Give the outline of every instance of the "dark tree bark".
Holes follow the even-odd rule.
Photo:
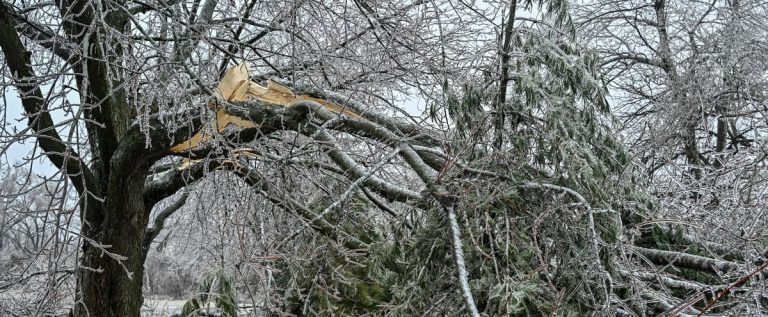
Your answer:
[[[87,108],[84,116],[90,120],[86,126],[91,152],[90,161],[87,165],[57,133],[32,66],[31,55],[20,38],[18,13],[9,5],[0,3],[0,46],[29,119],[29,126],[36,132],[40,146],[54,165],[66,173],[80,197],[81,236],[84,242],[77,277],[76,303],[73,312],[74,316],[139,316],[143,300],[142,294],[143,268],[147,248],[162,225],[163,217],[152,229],[148,229],[149,214],[155,204],[202,177],[213,168],[225,168],[244,178],[246,182],[264,192],[270,191],[268,184],[259,181],[258,176],[241,166],[233,165],[225,160],[209,162],[183,169],[173,166],[161,178],[150,177],[150,168],[160,159],[172,154],[170,146],[197,132],[202,125],[198,117],[172,133],[167,130],[157,114],[149,117],[149,141],[135,120],[134,106],[126,101],[115,73],[106,71],[110,61],[99,47],[98,37],[86,36],[91,17],[89,3],[77,2],[60,4],[69,38],[74,43],[89,42],[92,48],[85,57],[70,62],[75,69],[80,96]],[[312,102],[286,107],[267,106],[257,101],[222,105],[228,115],[259,123],[260,127],[239,131],[236,137],[241,142],[248,142],[258,136],[279,130],[290,130],[313,136],[320,141],[329,141],[322,127],[310,123],[315,118],[325,121],[337,120],[336,115],[322,109],[320,104]],[[371,114],[366,121],[341,121],[331,127],[396,146],[402,142],[400,137],[414,132],[421,135],[412,137],[420,143],[435,141],[420,128]],[[296,212],[298,216],[310,222],[310,227],[332,240],[338,239],[336,229],[300,203],[284,197],[280,199],[269,197],[274,204]],[[373,176],[368,176],[363,185],[385,198],[397,201],[421,200],[420,194],[387,183]],[[328,154],[346,177],[353,180],[364,176],[367,172],[337,147]],[[117,29],[121,29],[122,18],[108,15],[107,19]],[[359,249],[364,246],[358,241],[347,240],[343,244],[352,249]],[[353,111],[357,105],[347,104]]]
[[[167,146],[170,142],[166,133],[157,131],[152,148],[145,149],[145,136],[136,125],[130,126],[133,119],[133,105],[127,104],[120,89],[115,89],[106,69],[108,64],[95,36],[89,37],[92,49],[84,63],[74,63],[73,67],[82,72],[84,65],[88,70],[77,78],[81,99],[86,104],[100,104],[86,111],[86,117],[92,120],[87,126],[92,155],[90,166],[81,160],[79,155],[59,136],[54,128],[55,124],[47,110],[47,105],[32,67],[31,54],[24,45],[17,32],[19,28],[18,14],[9,4],[1,3],[0,8],[0,45],[7,65],[14,76],[13,83],[20,94],[23,107],[29,118],[28,125],[37,133],[39,145],[53,165],[65,172],[81,198],[80,212],[83,225],[81,233],[84,241],[80,266],[77,271],[78,283],[77,303],[74,309],[75,316],[139,316],[142,303],[143,264],[145,256],[143,244],[149,214],[154,204],[163,198],[172,195],[175,191],[164,192],[153,199],[145,200],[145,182],[151,165],[160,158],[168,154]],[[68,34],[73,42],[85,42],[85,30],[90,23],[91,9],[87,1],[59,2]],[[107,19],[117,29],[124,27],[124,18],[108,14]],[[190,129],[182,129],[181,133],[189,133]],[[161,126],[155,117],[153,124]]]
[[[514,35],[514,26],[517,7],[517,0],[511,0],[510,2],[508,15],[506,23],[504,27],[503,40],[503,44],[500,50],[501,59],[500,70],[500,80],[499,91],[497,96],[495,114],[495,134],[494,144],[497,149],[501,149],[504,141],[504,128],[506,121],[506,100],[508,92],[509,76],[510,46],[512,38]],[[517,115],[513,113],[513,124],[516,124]]]

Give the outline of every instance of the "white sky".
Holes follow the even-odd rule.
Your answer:
[[[0,104],[0,112],[5,115],[4,129],[11,132],[15,129],[19,132],[27,127],[27,119],[24,114],[20,98],[18,92],[15,88],[8,87],[5,92],[5,104]],[[13,142],[8,148],[4,156],[0,158],[0,178],[7,169],[12,169],[14,165],[21,165],[27,161],[32,155],[34,149],[39,157],[42,150],[37,146],[34,138],[27,138],[20,141]],[[46,176],[52,176],[57,170],[45,157],[41,157],[34,161],[33,173]],[[51,114],[55,122],[59,121],[65,118],[63,111],[52,111]],[[66,132],[66,130],[58,132]]]

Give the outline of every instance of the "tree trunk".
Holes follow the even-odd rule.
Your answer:
[[[103,243],[103,245],[94,245],[86,243],[81,264],[86,267],[80,271],[78,282],[81,298],[75,309],[75,316],[139,316],[143,300],[142,291],[144,254],[142,246],[148,218],[142,195],[144,179],[144,173],[134,173],[120,182],[109,191],[105,202],[104,219],[101,225],[89,225],[83,229],[87,238]]]
[[[508,89],[509,77],[510,46],[513,35],[516,11],[516,4],[517,0],[511,0],[504,33],[502,36],[503,45],[500,50],[501,60],[500,71],[501,75],[498,94],[496,104],[494,126],[495,124],[495,135],[494,144],[497,149],[502,149],[504,141],[504,127],[506,120],[506,98]],[[518,125],[516,112],[513,116],[513,125]]]

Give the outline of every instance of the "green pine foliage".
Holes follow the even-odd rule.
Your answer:
[[[508,115],[500,132],[493,124],[497,111],[498,81],[486,73],[464,82],[444,81],[445,105],[428,109],[433,119],[449,117],[455,132],[450,154],[463,164],[443,171],[442,182],[458,199],[458,210],[471,289],[481,313],[487,316],[582,316],[600,312],[610,316],[616,299],[633,296],[632,289],[612,289],[624,279],[618,268],[627,259],[620,254],[619,245],[640,235],[638,227],[656,205],[636,184],[645,182],[634,173],[629,155],[611,129],[612,120],[597,56],[572,44],[572,35],[556,30],[534,32],[529,29],[521,29],[514,35],[510,88],[503,108]],[[414,230],[386,227],[374,236],[369,228],[345,225],[345,232],[357,232],[371,247],[365,254],[353,256],[333,247],[325,251],[323,261],[309,259],[305,262],[288,264],[282,270],[287,274],[279,285],[285,289],[284,310],[293,314],[398,316],[419,315],[437,316],[465,314],[463,300],[457,289],[456,271],[444,211],[430,199],[425,198],[426,211],[414,213]],[[538,2],[551,13],[556,25],[568,26],[566,2]],[[377,212],[373,205],[360,199],[344,215],[366,215]],[[504,133],[502,148],[491,146],[495,133]],[[481,176],[468,168],[487,172]]]

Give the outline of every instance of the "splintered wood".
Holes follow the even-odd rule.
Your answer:
[[[248,66],[244,63],[228,70],[219,83],[216,90],[217,97],[229,101],[238,101],[257,100],[274,106],[290,106],[299,101],[309,100],[317,102],[330,111],[357,119],[363,119],[360,115],[330,101],[306,95],[297,95],[289,88],[271,80],[267,82],[267,87],[262,86],[250,80]],[[257,128],[258,125],[250,121],[226,113],[220,106],[216,106],[216,132],[222,132],[229,126],[235,126],[242,129],[249,128]],[[170,148],[170,152],[177,153],[187,151],[199,146],[203,143],[212,139],[211,135],[201,129],[190,138]]]

